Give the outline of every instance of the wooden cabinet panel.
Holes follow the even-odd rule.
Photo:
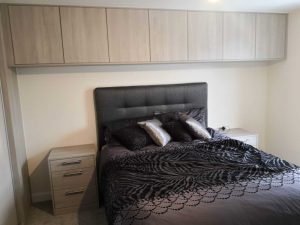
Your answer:
[[[37,64],[41,63],[46,64],[57,63],[63,63],[63,55],[60,20],[59,9],[58,7],[30,6],[9,6],[9,10],[11,26],[12,37],[14,50],[15,64]]]
[[[148,10],[124,9],[107,9],[108,36],[109,40],[109,47],[110,61],[115,63],[122,62],[150,62],[149,33]]]
[[[188,13],[188,44],[189,60],[222,60],[222,47],[223,17],[223,13],[207,12],[198,12],[194,11]]]
[[[65,63],[84,63],[109,62],[107,34],[106,15],[105,9],[99,8],[75,7],[60,7],[61,18],[62,32]]]
[[[286,45],[287,18],[286,14],[257,14],[256,25],[256,59],[280,59],[285,57]]]
[[[224,60],[254,60],[255,58],[255,14],[251,13],[224,13],[224,21],[223,44],[223,56]]]
[[[188,57],[187,56],[187,11],[181,11],[153,10],[149,10],[150,28],[150,35],[151,57],[151,61],[157,62],[164,61],[186,61]]]

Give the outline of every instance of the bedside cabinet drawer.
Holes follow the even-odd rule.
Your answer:
[[[96,185],[95,169],[93,168],[83,168],[85,169],[67,170],[69,171],[57,172],[53,172],[52,175],[52,179],[53,189],[58,190],[56,189],[69,188],[81,186]]]
[[[94,167],[95,165],[94,158],[92,157],[82,157],[78,158],[71,158],[67,159],[57,160],[50,161],[51,172],[52,171],[57,171],[70,170],[83,168]]]
[[[241,137],[236,137],[232,138],[243,142],[249,145],[252,145],[253,147],[257,147],[257,137],[255,136],[243,136]]]
[[[79,207],[83,206],[87,204],[90,204],[97,201],[97,193],[96,186],[92,186],[87,189],[86,187],[80,187],[69,189],[53,191],[55,208],[64,208],[77,206]]]

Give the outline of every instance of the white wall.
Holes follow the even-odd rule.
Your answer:
[[[33,68],[18,69],[18,78],[24,124],[29,170],[33,197],[38,200],[48,196],[49,186],[46,157],[50,149],[57,146],[73,145],[91,143],[96,143],[96,133],[92,90],[97,87],[136,85],[165,84],[208,81],[208,96],[209,126],[218,127],[225,125],[232,127],[241,127],[260,133],[261,147],[265,147],[267,90],[268,70],[267,65],[256,63],[227,63],[213,64],[195,64],[153,65],[87,67]]]
[[[288,52],[287,60],[277,64],[274,64],[270,69],[269,84],[269,89],[268,122],[267,131],[268,129],[267,144],[268,148],[272,153],[297,164],[300,165],[300,137],[299,135],[300,115],[300,47],[299,43],[300,37],[300,11],[296,11],[289,14]]]

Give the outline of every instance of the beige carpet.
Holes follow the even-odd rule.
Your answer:
[[[26,225],[107,225],[104,210],[103,208],[95,210],[83,211],[78,213],[74,213],[56,216],[53,216],[52,211],[51,202],[46,202],[42,203],[36,204],[31,207],[30,211]]]

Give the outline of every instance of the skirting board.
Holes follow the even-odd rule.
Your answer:
[[[41,192],[39,193],[32,193],[32,202],[35,203],[46,201],[50,201],[51,199],[51,193],[49,192]]]

